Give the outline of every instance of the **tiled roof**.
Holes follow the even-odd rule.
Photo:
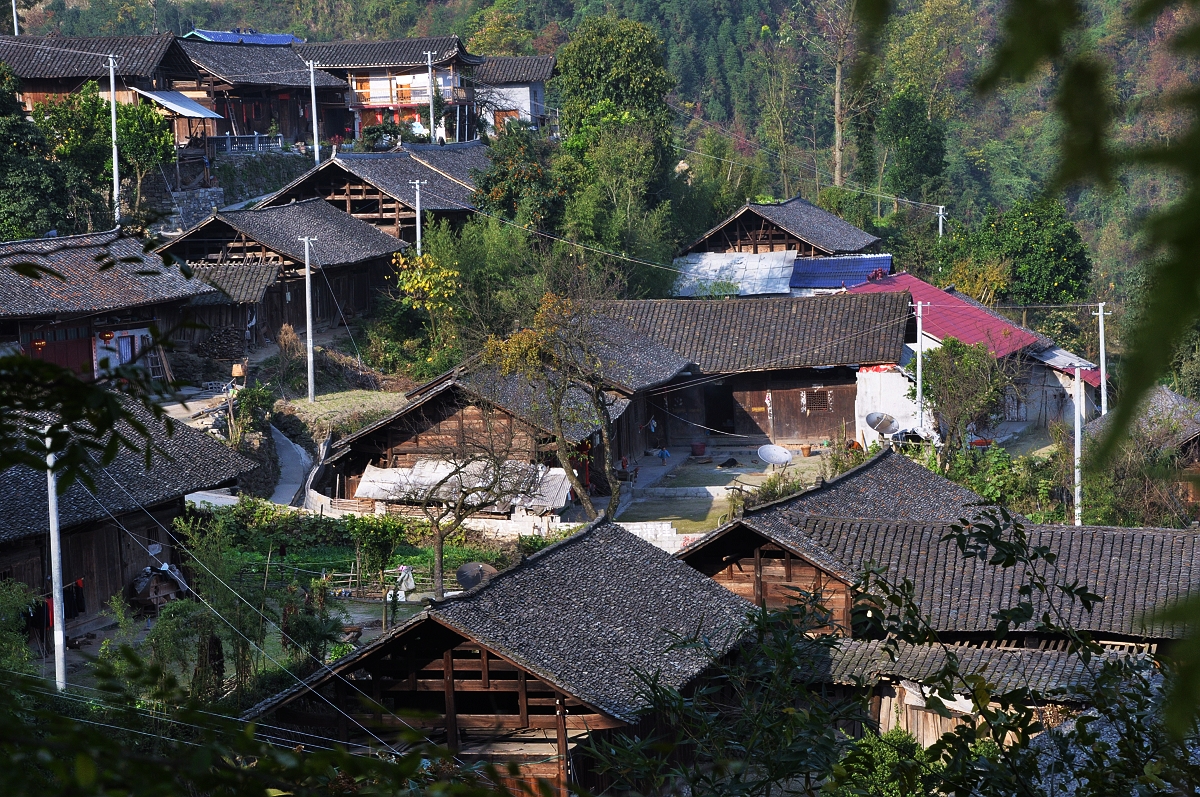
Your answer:
[[[110,513],[118,515],[179,498],[189,493],[212,488],[233,480],[256,465],[208,434],[176,422],[168,435],[165,425],[136,404],[129,402],[126,406],[131,415],[151,432],[154,449],[149,470],[143,453],[120,448],[114,462],[93,472],[94,487],[90,491],[81,483],[74,483],[58,498],[60,523],[64,530],[84,524],[105,521]],[[48,533],[48,519],[45,502],[47,485],[45,472],[18,466],[0,472],[0,541],[5,542]],[[140,435],[125,423],[118,430],[129,439],[141,443]]]
[[[909,295],[901,293],[866,296],[834,295],[803,298],[757,298],[718,300],[634,300],[603,302],[599,309],[612,321],[654,339],[699,366],[705,374],[807,367],[900,362],[909,312]]]
[[[308,66],[290,46],[216,42],[193,39],[180,39],[180,44],[191,60],[203,70],[232,84],[272,85],[301,88],[310,87],[310,72]],[[313,74],[317,88],[345,88],[347,84],[341,79],[317,69]]]
[[[313,238],[310,256],[315,267],[356,263],[388,256],[405,248],[406,244],[319,198],[313,198],[283,205],[235,211],[219,211],[215,217],[258,242],[298,263],[304,263],[304,244],[300,237],[309,236]]]
[[[368,154],[339,154],[311,170],[263,201],[259,207],[282,203],[299,186],[312,179],[318,170],[342,170],[367,182],[411,208],[415,206],[415,190],[410,181],[423,180],[421,191],[421,211],[464,212],[474,209],[472,197],[475,187],[467,175],[480,161],[480,151],[486,152],[486,148],[448,145],[435,158],[424,151],[415,153],[408,151]],[[421,158],[438,165],[433,168]],[[457,158],[461,158],[461,164],[452,163]]]
[[[470,74],[473,80],[485,86],[498,86],[512,84],[523,84],[548,81],[552,76],[556,63],[555,56],[489,57]]]
[[[142,242],[115,231],[0,243],[0,317],[21,317],[104,311],[149,305],[184,299],[214,290],[199,280],[187,280],[176,266],[165,265],[157,254],[143,252]],[[18,274],[9,267],[27,263],[50,269],[63,277],[44,276],[35,280]],[[116,261],[110,269],[99,270],[102,262]]]
[[[938,631],[983,632],[994,630],[993,613],[1019,602],[1016,568],[1002,568],[961,554],[953,541],[941,541],[950,530],[947,524],[839,519],[776,511],[743,519],[742,524],[800,554],[818,548],[835,564],[834,575],[859,575],[870,562],[886,567],[890,580],[911,579],[916,587],[916,601]],[[1104,598],[1090,613],[1055,593],[1053,599],[1070,625],[1094,633],[1158,638],[1179,636],[1179,630],[1145,623],[1145,614],[1200,590],[1200,567],[1193,567],[1200,556],[1200,532],[1189,530],[1072,526],[1028,526],[1030,545],[1045,545],[1059,557],[1049,574],[1052,583],[1078,582]],[[1035,599],[1036,617],[1046,608],[1041,598]],[[679,554],[686,559],[689,548]]]
[[[1036,350],[1044,348],[1046,344],[1040,336],[990,312],[985,312],[977,303],[965,301],[962,297],[954,296],[906,272],[902,272],[850,288],[848,293],[862,295],[883,292],[908,291],[914,302],[929,303],[923,312],[923,328],[926,334],[938,340],[953,337],[967,344],[985,343],[995,356],[1002,357],[1029,348]]]
[[[352,68],[356,67],[413,66],[426,64],[426,51],[433,51],[433,64],[438,64],[458,58],[469,64],[479,64],[483,57],[469,55],[459,37],[452,35],[448,36],[379,41],[345,41],[322,43],[312,43],[294,46],[298,54],[305,60],[313,60],[322,68]]]
[[[817,676],[817,681],[839,685],[874,684],[881,680],[922,682],[935,676],[946,665],[946,651],[941,646],[900,643],[894,662],[880,641],[841,639],[830,647],[813,643],[809,656],[812,670],[807,677]],[[1014,648],[984,648],[953,646],[948,649],[958,657],[959,671],[965,675],[981,675],[1001,694],[1020,689],[1027,689],[1041,694],[1058,693],[1059,699],[1068,699],[1089,676],[1089,671],[1078,655],[1063,651]]]
[[[827,257],[796,258],[789,284],[791,288],[826,289],[848,288],[866,282],[871,274],[881,270],[885,275],[892,272],[892,254],[853,254]]]
[[[256,304],[261,301],[267,290],[275,281],[278,275],[278,265],[274,263],[231,262],[214,264],[208,263],[195,263],[189,264],[197,278],[216,288],[216,291],[196,297],[189,302],[190,305],[228,304]]]
[[[405,151],[415,160],[444,175],[450,179],[474,188],[475,184],[475,173],[487,171],[491,165],[489,149],[481,140],[443,145],[429,144],[405,144]],[[423,202],[426,190],[423,186]]]
[[[877,242],[878,238],[869,234],[837,216],[797,197],[779,204],[749,204],[750,210],[769,220],[793,235],[831,254],[842,254],[859,252]]]
[[[195,76],[196,71],[177,43],[173,33],[151,36],[69,37],[0,36],[0,60],[10,66],[19,79],[86,78],[108,78],[108,53],[116,56],[116,74],[120,76],[149,78],[161,69],[177,77]]]
[[[633,722],[649,708],[641,677],[657,673],[661,684],[678,689],[693,681],[711,663],[705,652],[677,645],[680,640],[700,635],[718,655],[730,650],[740,637],[751,605],[686,565],[614,524],[599,520],[568,539],[547,548],[471,590],[436,603],[399,628],[389,632],[331,667],[334,673],[351,673],[376,654],[383,655],[411,629],[432,619],[488,647],[565,692],[619,720]],[[259,717],[335,676],[324,670],[307,681],[259,704],[243,715],[244,720]]]
[[[860,466],[794,496],[746,511],[746,521],[768,516],[805,514],[832,517],[889,520],[910,520],[953,523],[972,518],[990,503],[980,496],[902,455],[887,448]]]
[[[1200,436],[1200,403],[1186,397],[1160,385],[1151,389],[1145,398],[1135,421],[1140,430],[1154,437],[1162,437],[1162,447],[1175,449]],[[1110,416],[1101,416],[1084,426],[1084,433],[1090,437],[1099,437],[1107,427]]]

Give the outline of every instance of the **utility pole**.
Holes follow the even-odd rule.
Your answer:
[[[415,192],[416,235],[416,248],[418,257],[422,254],[422,228],[421,205],[420,189],[422,184],[428,183],[427,181],[413,180],[409,183],[414,186]]]
[[[114,222],[119,224],[121,215],[120,200],[120,183],[117,136],[117,103],[115,81],[115,55],[109,55],[109,64],[111,119],[112,161],[113,189],[114,215]]]
[[[1098,312],[1093,314],[1098,316],[1100,345],[1100,374],[1101,416],[1106,415],[1108,411],[1106,354],[1105,327],[1105,315],[1111,315],[1105,311],[1105,302],[1098,302]]]
[[[943,237],[943,230],[945,215],[945,205],[938,205],[938,222],[939,238]]]
[[[433,51],[426,51],[429,87],[430,144],[436,143],[436,121],[434,115],[434,74],[432,62]]]
[[[12,4],[13,20],[13,36],[19,36],[19,24],[17,6],[16,0],[13,0]]]
[[[299,239],[304,241],[305,247],[305,276],[306,326],[307,330],[306,337],[307,361],[308,395],[308,403],[315,403],[315,383],[314,376],[313,311],[311,281],[311,264],[310,251],[311,243],[317,239],[306,236]]]
[[[1074,389],[1074,518],[1076,526],[1082,526],[1082,492],[1081,469],[1082,435],[1082,420],[1081,415],[1083,395],[1080,368],[1076,367],[1074,371],[1075,382]]]
[[[52,618],[55,653],[55,682],[58,691],[65,691],[67,686],[65,657],[66,653],[65,620],[61,546],[57,492],[57,481],[54,469],[56,456],[49,452],[46,457],[47,473],[48,505],[52,583]],[[46,443],[48,451],[52,444],[52,437],[46,436]]]
[[[318,127],[318,118],[317,99],[315,83],[315,61],[309,61],[308,64],[310,68],[310,85],[312,116],[314,155],[315,164],[319,166],[321,161],[320,156],[320,151]]]
[[[923,385],[923,303],[918,301],[916,305],[917,334],[916,375],[916,385],[918,429],[924,428]]]

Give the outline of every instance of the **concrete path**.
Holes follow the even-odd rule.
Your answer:
[[[304,485],[312,464],[312,459],[308,452],[291,441],[272,425],[271,432],[276,447],[280,470],[280,479],[270,501],[277,504],[289,505],[295,495]]]

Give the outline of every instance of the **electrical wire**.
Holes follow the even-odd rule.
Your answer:
[[[300,678],[285,667],[257,643],[252,640],[233,623],[225,617],[202,596],[194,590],[190,592],[216,616],[226,624],[253,648],[281,670],[287,673],[301,685],[306,685],[305,680]],[[340,714],[344,716],[365,732],[382,746],[392,752],[399,752],[394,748],[385,742],[364,726],[355,718],[346,712],[327,698],[318,689],[313,689],[308,692],[319,698]],[[193,560],[200,564],[215,580],[249,606],[267,621],[272,622],[266,616],[243,597],[218,576],[200,560],[193,555]],[[104,511],[115,524],[137,541],[141,546],[141,543],[99,499],[86,485],[81,485]],[[150,513],[135,500],[135,503],[175,540],[183,550],[187,550],[178,540],[173,533],[169,531]],[[147,547],[143,545],[148,555],[152,555]],[[322,662],[325,667],[330,668]]]
[[[176,534],[165,525],[130,494],[128,490],[111,474],[104,470],[117,487],[144,513],[170,537],[179,549],[185,552],[213,578],[279,632],[283,636],[287,636],[285,631],[273,620],[218,576],[181,541]],[[434,742],[401,717],[375,701],[354,683],[330,667],[327,663],[308,653],[309,657],[321,668],[367,700],[373,705],[378,706],[390,716],[406,727],[422,736],[431,746]],[[257,649],[270,661],[291,674],[302,686],[306,682],[300,679],[284,667],[264,650],[243,634],[228,620],[222,616],[201,596],[193,591],[199,599],[249,643]],[[314,694],[353,722],[386,747],[396,751],[377,737],[351,716],[335,705],[317,690],[313,689],[309,692]],[[104,511],[124,530],[132,535],[93,494],[94,498]],[[297,645],[298,649],[304,650],[303,646]]]

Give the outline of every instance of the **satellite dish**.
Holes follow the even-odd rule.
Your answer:
[[[758,448],[757,453],[760,459],[772,465],[788,465],[792,460],[792,456],[791,452],[780,446],[772,444],[767,444]]]
[[[498,573],[497,569],[490,565],[477,562],[472,562],[460,566],[456,572],[456,580],[466,590],[472,589]]]
[[[899,426],[895,418],[885,413],[877,412],[872,412],[867,415],[865,419],[868,426],[880,434],[890,435],[899,431]]]

